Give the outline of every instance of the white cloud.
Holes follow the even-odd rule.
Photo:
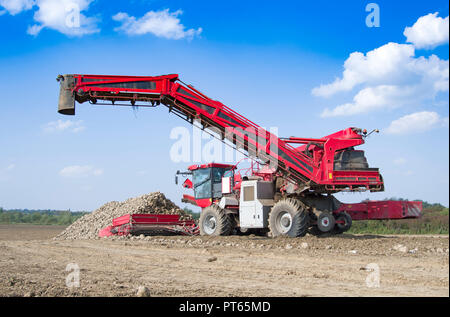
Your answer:
[[[328,97],[338,92],[352,90],[356,85],[367,83],[382,83],[386,84],[386,78],[392,82],[399,77],[398,70],[406,70],[414,54],[414,47],[410,45],[390,42],[365,54],[358,52],[351,53],[349,57],[344,64],[344,70],[342,78],[337,78],[333,83],[322,85],[312,90],[314,96]]]
[[[359,91],[353,99],[353,102],[340,105],[331,110],[327,108],[321,114],[322,117],[328,117],[352,115],[364,113],[379,109],[386,108],[386,107],[393,108],[399,107],[405,105],[408,101],[415,102],[418,100],[414,98],[415,92],[413,87],[400,87],[393,85],[381,85],[379,86],[365,88]]]
[[[90,3],[94,0],[0,0],[0,5],[6,10],[0,11],[0,16],[8,11],[11,15],[15,15],[23,11],[29,10],[36,6],[37,10],[34,13],[34,20],[36,24],[30,25],[26,32],[31,35],[38,35],[42,29],[47,28],[56,30],[66,35],[73,36],[80,36],[99,32],[97,25],[98,20],[93,17],[88,17],[80,12],[88,10]]]
[[[103,170],[98,168],[94,168],[93,166],[87,165],[82,166],[78,165],[74,165],[72,166],[68,166],[60,170],[59,175],[63,177],[72,178],[83,178],[91,176],[99,176],[103,174]]]
[[[13,163],[12,163],[5,167],[0,167],[0,181],[8,180],[10,176],[10,172],[14,169],[15,169],[16,165]]]
[[[149,11],[142,17],[137,19],[134,17],[122,12],[115,14],[112,19],[122,23],[122,25],[114,29],[117,31],[122,31],[129,35],[141,35],[149,33],[159,37],[178,40],[184,38],[192,39],[194,36],[198,36],[202,32],[202,28],[185,30],[184,25],[180,23],[178,16],[182,14],[181,9],[171,13],[168,9],[158,11]]]
[[[344,63],[344,69],[341,77],[328,84],[323,84],[313,89],[312,94],[319,97],[329,97],[341,92],[351,92],[357,89],[351,101],[338,105],[331,109],[327,108],[321,113],[322,117],[344,116],[367,113],[374,111],[394,109],[400,107],[422,106],[426,104],[434,104],[439,103],[439,93],[449,93],[449,61],[441,59],[435,55],[425,56],[416,56],[416,47],[434,46],[444,42],[448,42],[448,16],[446,19],[438,18],[436,14],[430,14],[419,18],[412,28],[405,28],[405,35],[413,44],[403,44],[391,42],[365,53],[357,52],[352,52]],[[442,30],[444,24],[446,31]]]
[[[449,19],[448,15],[446,18],[437,17],[438,12],[433,14],[431,13],[425,16],[420,17],[415,23],[412,27],[406,27],[403,33],[407,39],[407,42],[413,43],[416,48],[423,48],[427,49],[435,47],[449,42]]]
[[[448,125],[448,118],[441,118],[436,112],[422,111],[406,115],[396,120],[392,121],[389,127],[384,131],[388,134],[406,134],[424,132],[432,129],[438,127],[442,127]]]
[[[394,164],[399,165],[404,165],[406,163],[406,159],[405,159],[401,157],[394,159]]]
[[[362,86],[353,98],[353,101],[338,106],[333,109],[326,109],[322,112],[321,117],[341,116],[365,113],[376,110],[393,108],[411,105],[419,105],[426,101],[433,100],[439,92],[447,92],[449,83],[449,61],[440,59],[436,55],[415,57],[414,45],[393,43],[391,42],[371,51],[364,55],[358,52],[352,53],[345,62],[343,76],[331,83],[317,87],[312,90],[313,95],[324,97],[328,97],[343,91],[349,91],[358,86]]]
[[[23,11],[29,10],[34,6],[35,2],[35,0],[0,0],[0,6],[6,9],[0,12],[0,16],[6,13],[7,12],[12,15],[15,15]]]
[[[36,3],[39,8],[34,15],[34,19],[37,23],[29,27],[27,32],[32,35],[36,35],[44,28],[48,28],[53,29],[70,36],[80,36],[99,32],[97,25],[98,20],[93,17],[88,17],[80,12],[88,10],[90,3],[94,0],[36,0]]]
[[[48,123],[43,127],[44,131],[49,133],[63,131],[69,131],[75,133],[85,130],[85,126],[82,125],[83,121],[81,120],[77,121],[65,120],[66,121],[62,120],[58,119],[60,120],[50,122]]]

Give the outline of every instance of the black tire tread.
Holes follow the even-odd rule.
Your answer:
[[[292,198],[289,198],[278,201],[272,208],[269,214],[269,224],[270,236],[274,237],[281,235],[277,231],[276,226],[274,222],[276,217],[273,216],[279,206],[284,206],[285,209],[292,210],[294,214],[292,218],[292,226],[287,235],[291,237],[302,237],[306,235],[309,223],[309,218],[304,204],[298,200]]]
[[[336,234],[341,234],[347,231],[351,228],[352,223],[352,219],[350,215],[348,213],[344,212],[342,212],[337,218],[336,216],[336,221],[342,214],[344,217],[348,217],[349,223],[347,227],[348,228],[339,228],[337,224],[335,225],[334,232]]]
[[[203,230],[203,226],[202,224],[207,214],[211,212],[215,214],[216,220],[216,231],[211,235],[218,236],[225,236],[230,234],[233,228],[233,222],[229,215],[224,212],[226,211],[215,204],[209,206],[204,208],[203,209],[200,216],[199,223],[200,235],[208,235]]]

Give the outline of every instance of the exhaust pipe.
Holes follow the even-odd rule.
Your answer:
[[[58,108],[58,113],[66,115],[75,115],[75,97],[72,90],[75,86],[75,80],[73,75],[58,75],[57,80],[60,84],[60,90]]]

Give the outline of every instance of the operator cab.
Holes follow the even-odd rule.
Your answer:
[[[197,165],[193,165],[188,168],[192,173],[192,179],[194,194],[195,199],[218,198],[222,198],[222,179],[224,176],[230,176],[233,180],[235,166],[226,164],[210,163],[211,164]]]

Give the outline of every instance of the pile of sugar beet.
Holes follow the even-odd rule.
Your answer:
[[[154,192],[137,197],[128,199],[122,202],[113,201],[105,204],[91,213],[85,215],[66,228],[66,229],[53,239],[69,240],[74,239],[96,239],[100,230],[112,224],[112,219],[127,214],[175,214],[180,215],[180,219],[184,220],[188,220],[192,219],[191,215],[187,213],[172,202],[159,192]]]

